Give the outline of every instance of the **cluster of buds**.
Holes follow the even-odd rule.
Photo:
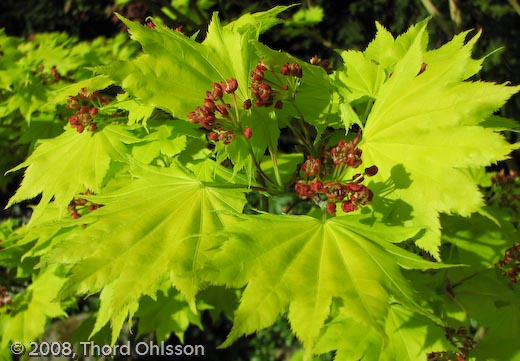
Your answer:
[[[317,205],[326,204],[326,209],[329,214],[335,214],[338,202],[341,204],[341,209],[345,212],[352,212],[358,210],[359,207],[367,205],[373,199],[373,192],[362,183],[367,175],[369,177],[377,174],[378,168],[374,165],[365,169],[363,173],[357,173],[348,181],[343,180],[345,173],[348,168],[358,168],[361,164],[361,151],[357,146],[360,134],[358,134],[355,139],[349,142],[341,140],[336,147],[325,153],[323,159],[307,156],[306,160],[301,166],[302,179],[298,180],[295,185],[295,191],[301,199],[311,199]]]
[[[336,147],[332,148],[330,152],[330,157],[335,165],[345,165],[353,168],[357,168],[362,162],[361,157],[362,153],[361,149],[357,148],[358,136],[352,141],[347,143],[345,140],[341,140]]]
[[[67,109],[72,110],[76,110],[76,112],[68,118],[68,121],[71,126],[76,129],[78,133],[82,133],[86,129],[90,131],[95,131],[97,128],[97,124],[94,119],[98,113],[98,108],[108,104],[109,100],[97,91],[89,94],[86,88],[82,88],[81,92],[76,96],[69,96],[67,103]]]
[[[365,205],[372,200],[373,196],[372,191],[360,182],[363,178],[359,173],[357,178],[348,182],[343,182],[335,181],[323,182],[319,179],[315,179],[311,181],[299,180],[295,186],[296,193],[303,199],[309,198],[315,200],[318,204],[322,201],[327,200],[327,212],[335,215],[337,203],[341,203],[341,207],[344,212],[351,212],[355,211],[361,206]]]
[[[498,201],[499,206],[512,209],[515,213],[520,210],[520,178],[515,170],[510,170],[508,174],[505,173],[504,169],[502,169],[494,175],[491,179],[493,186],[494,197],[490,198]]]
[[[520,272],[520,243],[507,249],[505,252],[504,258],[496,264],[502,271],[502,275],[505,276],[507,275],[510,279],[512,283],[516,283]]]
[[[231,143],[235,138],[235,131],[240,130],[239,120],[234,118],[233,107],[237,108],[235,92],[238,88],[238,83],[236,79],[230,78],[229,80],[219,83],[213,83],[211,91],[206,91],[206,97],[202,105],[199,106],[193,111],[188,114],[189,120],[194,124],[200,124],[204,129],[211,130],[208,134],[208,139],[214,141],[221,141],[225,144]],[[243,135],[248,139],[252,136],[251,128],[247,127],[242,131]],[[232,103],[226,102],[226,95],[230,95],[232,99]]]
[[[5,307],[5,312],[8,314],[12,312],[11,308],[12,304],[12,300],[5,286],[0,286],[0,309],[4,309]]]
[[[458,348],[459,352],[446,351],[429,353],[427,357],[427,361],[464,361],[468,360],[468,355],[471,350],[475,348],[476,343],[473,337],[469,334],[468,330],[464,327],[460,327],[456,330],[452,327],[446,327],[445,332],[446,330],[445,336],[454,346]]]
[[[46,72],[44,67],[43,64],[39,64],[34,74],[40,77],[45,85],[58,83],[61,79],[62,77],[59,73],[56,66],[52,66],[49,72]]]
[[[230,130],[216,129],[216,130],[209,133],[207,138],[213,141],[220,141],[224,143],[226,145],[232,142],[235,138],[234,132]]]
[[[333,69],[329,60],[327,59],[322,59],[320,58],[316,55],[315,55],[309,60],[310,64],[322,67],[327,73],[327,74],[331,74],[333,71]]]
[[[102,206],[102,205],[91,202],[84,198],[74,198],[68,205],[67,209],[73,219],[77,219],[88,212],[94,211]],[[79,193],[83,195],[89,195],[93,193],[89,190],[84,193]]]
[[[254,105],[260,107],[269,107],[273,105],[275,108],[280,109],[283,107],[283,103],[282,98],[286,97],[284,93],[289,91],[290,85],[295,83],[295,80],[301,79],[303,76],[303,71],[301,67],[298,63],[294,62],[283,64],[280,72],[286,79],[281,79],[277,73],[271,70],[273,76],[271,80],[266,78],[267,67],[263,62],[259,62],[255,68],[250,72],[251,82],[250,88],[254,99]],[[246,108],[246,103],[243,104],[246,109],[251,106],[251,101],[249,101]]]

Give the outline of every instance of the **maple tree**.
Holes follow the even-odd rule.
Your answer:
[[[248,14],[224,26],[215,13],[202,43],[153,19],[146,26],[120,18],[143,49],[140,55],[93,68],[94,77],[54,90],[52,103],[65,105],[64,131],[54,138],[41,140],[32,154],[10,172],[26,169],[24,179],[9,205],[41,195],[28,224],[5,233],[0,262],[32,280],[26,290],[9,298],[9,311],[0,315],[0,348],[6,349],[10,341],[29,342],[41,335],[48,319],[65,316],[75,297],[99,294],[100,307],[88,333],[93,337],[108,324],[115,344],[125,322],[137,317],[140,332],[154,332],[159,340],[174,332],[181,337],[190,323],[200,324],[200,311],[225,309],[230,288],[241,298],[233,314],[233,327],[222,347],[230,346],[238,338],[272,325],[278,317],[286,317],[304,348],[304,358],[335,350],[335,360],[405,360],[459,358],[520,360],[520,350],[514,341],[520,332],[519,291],[515,284],[519,269],[518,234],[514,211],[487,204],[481,191],[486,167],[507,157],[519,144],[509,144],[499,132],[511,123],[493,115],[520,87],[472,80],[485,59],[472,59],[471,51],[480,33],[468,39],[468,31],[460,34],[438,49],[428,50],[427,19],[395,38],[381,25],[365,51],[342,50],[343,65],[336,70],[317,57],[307,62],[259,43],[259,35],[282,21],[276,16],[287,8],[279,6],[267,12]],[[282,132],[291,134],[297,143],[289,153],[278,147]],[[218,290],[223,297],[208,297],[208,290]],[[112,85],[120,87],[117,94],[105,90]],[[167,312],[169,317],[157,319],[158,312]]]

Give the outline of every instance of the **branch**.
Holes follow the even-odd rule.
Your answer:
[[[449,0],[449,4],[450,14],[451,19],[456,25],[458,29],[461,27],[462,23],[461,13],[460,9],[457,5],[457,4],[456,0]],[[516,0],[511,0],[514,1]]]
[[[448,37],[449,37],[453,36],[452,31],[450,24],[446,21],[442,15],[431,1],[432,0],[421,0],[421,1],[423,5],[426,9],[429,14],[436,20],[443,31]]]
[[[508,0],[511,5],[518,15],[520,15],[520,5],[517,0]]]

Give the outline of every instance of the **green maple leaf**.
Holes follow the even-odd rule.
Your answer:
[[[428,262],[388,242],[398,242],[413,236],[418,230],[414,228],[389,228],[381,223],[368,224],[358,216],[338,217],[324,221],[306,216],[276,216],[266,215],[245,217],[245,221],[234,224],[215,235],[224,244],[211,258],[206,277],[215,283],[221,283],[234,287],[246,286],[240,305],[235,314],[234,326],[223,346],[227,346],[242,334],[248,334],[272,324],[278,316],[288,310],[288,317],[293,330],[307,348],[311,348],[328,316],[333,299],[338,299],[344,304],[349,316],[358,322],[382,332],[391,295],[411,307],[416,307],[411,290],[400,272],[400,266],[408,268],[425,268],[443,266]]]
[[[517,240],[518,236],[518,232],[510,222],[501,222],[507,217],[498,209],[488,208],[488,210],[501,221],[497,224],[491,220],[479,214],[473,214],[469,219],[458,216],[451,216],[441,215],[441,223],[443,231],[442,236],[444,240],[452,244],[453,246],[449,253],[449,262],[453,262],[465,264],[473,266],[477,271],[495,265],[503,256],[505,250]]]
[[[117,112],[118,109],[123,109],[128,111],[128,125],[132,125],[141,122],[146,129],[147,127],[147,121],[152,115],[155,108],[151,106],[144,105],[141,101],[137,99],[132,97],[128,93],[124,93],[117,96],[117,102],[115,102],[113,106]]]
[[[99,192],[104,181],[111,162],[127,162],[127,144],[141,142],[125,128],[118,125],[109,125],[93,133],[78,134],[76,130],[70,128],[58,137],[46,140],[42,140],[40,144],[25,162],[10,170],[12,172],[27,167],[21,186],[10,200],[8,207],[18,202],[36,197],[41,193],[42,198],[33,215],[33,222],[40,216],[48,203],[54,198],[57,207],[62,209],[61,216],[65,214],[67,205],[75,195],[88,189],[94,192]]]
[[[154,332],[158,341],[163,341],[168,339],[173,331],[182,343],[184,343],[184,333],[191,324],[195,325],[202,329],[202,325],[200,321],[200,313],[196,314],[189,306],[182,294],[170,287],[163,291],[159,291],[155,297],[144,296],[139,302],[139,308],[135,314],[139,319],[139,331],[138,336]],[[198,309],[203,309],[203,307],[198,307]]]
[[[283,64],[294,62],[298,63],[302,69],[303,76],[298,87],[298,92],[295,97],[294,102],[284,101],[284,108],[282,112],[285,116],[294,117],[300,117],[305,114],[305,120],[311,124],[318,125],[323,125],[323,119],[330,111],[333,87],[327,74],[323,68],[319,66],[312,65],[295,58],[288,54],[276,51],[256,41],[255,46],[258,55],[272,72],[279,73]],[[286,107],[292,109],[288,111]]]
[[[427,230],[416,244],[436,257],[439,257],[440,232],[439,213],[456,213],[466,216],[478,210],[484,203],[475,181],[466,172],[468,168],[479,168],[505,158],[517,145],[508,144],[502,136],[480,125],[512,95],[518,91],[520,87],[510,87],[490,83],[463,81],[480,69],[480,62],[470,58],[472,48],[477,39],[478,35],[465,44],[465,33],[459,35],[441,48],[424,52],[424,26],[416,32],[416,36],[407,49],[396,61],[391,76],[387,77],[376,92],[373,107],[367,118],[360,147],[363,151],[363,161],[367,166],[375,164],[380,168],[371,185],[382,195],[384,182],[392,192],[386,196],[386,200],[400,200],[413,208],[413,218],[408,221]],[[375,196],[374,208],[386,212],[382,202],[383,198]],[[387,183],[402,181],[405,173],[409,179],[408,185],[400,187]],[[399,178],[391,173],[395,167],[402,167],[403,173]],[[423,62],[427,64],[426,71],[419,73]]]
[[[259,34],[263,33],[271,28],[276,25],[284,22],[284,20],[277,18],[278,15],[290,8],[297,5],[291,5],[289,6],[276,6],[266,11],[259,12],[253,13],[248,13],[244,14],[239,18],[227,24],[225,28],[233,31],[242,32],[246,32],[253,26],[257,29]]]
[[[138,161],[145,164],[150,164],[152,160],[162,155],[169,157],[172,157],[182,152],[188,146],[188,136],[193,138],[198,136],[200,139],[201,134],[195,130],[194,126],[189,123],[182,121],[176,121],[167,125],[163,124],[157,127],[153,127],[150,133],[143,137],[143,144],[139,144],[133,147],[132,152],[133,157]]]
[[[511,360],[520,355],[520,348],[515,340],[520,333],[520,293],[518,287],[510,283],[508,275],[502,275],[502,271],[495,266],[499,260],[504,258],[505,250],[518,242],[518,232],[513,225],[504,220],[508,218],[505,211],[488,207],[487,211],[499,220],[498,224],[489,218],[476,213],[468,219],[452,216],[442,216],[443,236],[452,246],[446,250],[445,259],[450,262],[463,262],[472,266],[445,271],[435,282],[439,284],[444,284],[443,289],[449,291],[442,293],[446,314],[466,324],[472,321],[483,331],[475,348],[469,354],[480,360]],[[433,283],[429,281],[429,288]],[[498,343],[501,347],[497,348]]]
[[[143,47],[144,53],[136,59],[97,69],[119,82],[125,89],[148,105],[166,110],[179,117],[184,118],[204,101],[206,90],[211,90],[212,82],[222,82],[232,78],[237,79],[239,86],[236,93],[240,104],[249,97],[249,73],[258,61],[254,48],[250,41],[256,39],[258,35],[254,27],[244,22],[240,32],[232,27],[222,27],[216,13],[209,26],[207,36],[203,43],[199,43],[179,32],[160,27],[152,29],[119,17],[128,27],[132,38],[140,42]],[[245,25],[248,31],[243,31]]]
[[[520,353],[520,348],[517,341],[520,334],[520,291],[516,285],[510,285],[508,276],[502,276],[498,269],[489,269],[479,272],[469,269],[461,269],[457,271],[448,272],[447,276],[452,280],[452,295],[446,298],[447,305],[463,312],[466,318],[474,320],[479,327],[484,327],[485,331],[482,338],[470,355],[475,355],[478,359],[494,361],[503,360],[511,360]],[[502,345],[498,349],[496,345]]]
[[[64,272],[58,267],[52,266],[42,272],[24,292],[15,296],[13,300],[13,310],[10,315],[3,312],[0,318],[0,349],[6,349],[9,341],[16,342],[20,342],[26,345],[38,338],[41,337],[46,324],[49,319],[66,315],[58,298],[57,297],[61,288],[65,282]]]
[[[396,360],[411,361],[426,359],[426,353],[452,349],[454,347],[445,339],[444,330],[439,326],[434,324],[429,320],[420,315],[415,314],[398,304],[392,304],[389,308],[385,326],[386,340],[372,328],[364,332],[360,332],[364,325],[341,313],[327,324],[313,352],[320,354],[337,349],[334,361],[357,361],[361,359],[368,361],[392,361]]]
[[[198,270],[205,261],[204,250],[211,246],[201,235],[207,232],[214,232],[233,220],[229,213],[241,213],[245,200],[242,189],[209,187],[185,170],[175,164],[170,168],[161,168],[134,165],[132,173],[136,180],[111,193],[90,198],[94,201],[105,205],[78,221],[88,224],[84,231],[58,245],[46,258],[46,262],[59,262],[73,265],[65,294],[74,291],[81,294],[101,291],[101,307],[93,334],[111,319],[112,323],[113,339],[115,340],[125,319],[137,310],[140,297],[145,294],[153,295],[166,278],[186,297],[193,309],[195,308],[195,296],[201,286]],[[228,171],[221,170],[216,173],[216,181],[226,182],[220,175],[231,176]],[[213,170],[218,166],[212,164]]]
[[[114,82],[106,76],[101,75],[99,76],[95,76],[88,79],[82,80],[72,84],[68,84],[50,92],[49,95],[48,106],[56,107],[56,104],[64,102],[71,96],[75,96],[81,92],[82,88],[87,88],[89,93],[92,93],[97,90],[101,90],[106,88]]]
[[[413,41],[419,37],[421,50],[426,50],[427,40],[427,34],[424,29],[429,19],[427,19],[411,27],[407,32],[394,39],[391,33],[386,30],[380,23],[376,22],[377,33],[375,39],[369,44],[364,52],[354,50],[350,50],[341,52],[344,67],[342,71],[337,72],[337,76],[340,95],[345,98],[347,103],[366,97],[375,99],[379,93],[381,86],[391,73],[396,62],[406,53]]]
[[[144,53],[134,60],[120,62],[110,66],[98,69],[98,71],[108,75],[145,105],[166,110],[177,117],[186,119],[188,115],[203,103],[206,91],[211,90],[213,82],[224,82],[232,77],[238,81],[238,88],[235,93],[237,106],[242,114],[242,127],[251,126],[255,135],[251,141],[254,153],[263,155],[269,142],[276,144],[278,135],[277,122],[263,122],[262,116],[251,117],[241,109],[244,101],[250,98],[250,71],[258,64],[258,57],[252,41],[257,39],[260,32],[278,22],[275,16],[286,8],[281,7],[269,12],[247,15],[224,27],[215,13],[209,26],[207,36],[203,42],[199,43],[177,31],[172,31],[160,26],[152,29],[121,18],[128,27],[132,37],[141,43]],[[238,139],[227,147],[218,148],[219,159],[230,157],[237,172],[245,167],[251,178],[254,166],[252,156],[243,136],[238,133]]]

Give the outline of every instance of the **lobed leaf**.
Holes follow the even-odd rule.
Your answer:
[[[135,180],[118,190],[92,199],[105,205],[79,220],[88,225],[84,231],[60,243],[46,258],[47,262],[73,265],[64,293],[90,294],[101,291],[101,309],[93,334],[111,319],[112,324],[113,340],[117,338],[123,322],[138,309],[138,301],[142,295],[153,295],[167,278],[186,298],[194,310],[195,296],[201,286],[200,278],[197,273],[206,259],[203,251],[212,246],[202,234],[217,231],[234,220],[229,213],[241,212],[244,204],[242,190],[225,188],[221,189],[208,186],[177,165],[167,168],[133,165],[132,172]]]
[[[363,161],[368,165],[376,164],[380,171],[372,180],[384,184],[392,177],[392,169],[399,165],[411,180],[406,187],[390,187],[391,192],[386,198],[405,202],[413,208],[412,224],[427,228],[426,233],[417,241],[417,245],[431,253],[435,257],[439,258],[440,232],[439,213],[456,213],[466,216],[483,206],[482,197],[476,183],[464,170],[486,166],[506,157],[517,145],[508,144],[502,136],[479,124],[486,119],[520,88],[481,82],[463,82],[478,69],[480,61],[471,60],[470,56],[476,37],[464,45],[465,34],[460,35],[439,49],[428,52],[423,51],[422,28],[404,55],[396,62],[392,75],[381,85],[365,126],[360,147],[363,151]],[[420,74],[421,65],[424,61],[427,65],[426,70]],[[373,207],[379,207],[376,201]]]
[[[125,128],[118,125],[109,125],[93,133],[78,134],[76,130],[70,128],[56,138],[41,141],[39,145],[26,161],[9,171],[12,172],[27,167],[21,185],[15,194],[10,200],[7,207],[24,200],[31,199],[42,193],[42,198],[32,217],[33,222],[41,216],[47,204],[53,199],[57,207],[62,209],[61,216],[65,214],[67,205],[74,196],[89,189],[94,192],[99,192],[111,162],[127,162],[127,144],[141,142]]]
[[[338,217],[324,221],[306,216],[278,216],[264,215],[244,217],[244,221],[232,225],[214,236],[223,244],[210,259],[207,275],[210,282],[236,287],[246,286],[239,306],[235,314],[234,326],[223,346],[228,346],[241,335],[248,334],[272,324],[278,316],[288,310],[288,317],[294,331],[308,349],[312,349],[329,314],[333,299],[341,300],[349,317],[377,332],[382,332],[391,296],[395,297],[410,307],[416,307],[413,294],[400,271],[400,267],[419,268],[444,266],[425,261],[391,244],[388,240],[403,240],[414,236],[418,230],[413,228],[390,228],[380,223],[364,224],[359,216]]]

